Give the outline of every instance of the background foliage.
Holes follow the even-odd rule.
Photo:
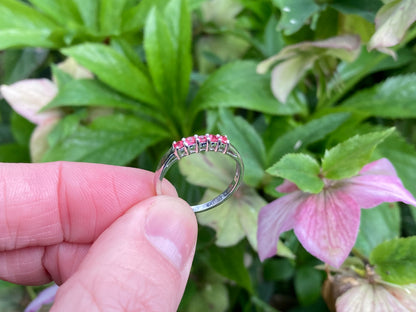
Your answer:
[[[256,251],[257,214],[260,208],[277,197],[276,186],[289,176],[304,191],[315,193],[323,188],[322,181],[315,174],[320,166],[315,159],[324,159],[322,165],[331,178],[338,179],[356,174],[368,160],[386,157],[393,163],[405,186],[416,196],[416,153],[415,146],[416,88],[415,27],[395,32],[400,39],[391,50],[376,47],[374,40],[376,14],[384,4],[380,1],[244,0],[1,0],[0,9],[0,83],[6,85],[29,78],[52,78],[58,89],[56,96],[42,110],[59,109],[60,120],[46,133],[38,161],[68,160],[130,166],[155,170],[159,160],[172,141],[198,133],[225,133],[241,153],[246,167],[244,183],[237,195],[222,206],[199,216],[200,228],[195,260],[180,311],[329,311],[322,296],[322,286],[326,276],[319,261],[306,252],[291,232],[284,233],[279,246],[279,255],[260,263]],[[416,208],[397,204],[383,204],[374,209],[363,211],[360,230],[351,264],[358,259],[378,266],[377,273],[388,282],[400,284],[416,283],[414,240],[384,242],[391,239],[415,235]],[[209,175],[204,167],[209,160],[204,156],[173,169],[169,177],[183,198],[194,203],[221,191],[231,178],[233,171],[220,160],[215,173]],[[0,103],[0,162],[30,162],[36,143],[30,142],[35,125],[18,115],[3,98]],[[2,311],[19,311],[38,290],[0,282],[0,305]],[[78,79],[56,65],[69,57],[92,73],[93,77]],[[318,46],[310,43],[345,35],[355,35],[356,48],[339,48],[336,42]],[[280,55],[274,61],[287,66],[271,73],[256,66],[273,55]],[[389,1],[391,6],[400,3],[415,7],[414,1]],[[403,252],[386,254],[386,250]],[[293,172],[295,167],[304,173]]]

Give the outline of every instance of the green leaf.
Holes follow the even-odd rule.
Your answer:
[[[166,0],[143,0],[133,7],[128,9],[123,12],[122,25],[122,31],[127,32],[141,29],[144,25],[148,14],[153,7],[161,9],[166,5]]]
[[[54,64],[51,65],[52,73],[52,78],[58,87],[59,91],[61,88],[62,90],[65,85],[66,84],[74,79],[71,75],[64,71]]]
[[[64,0],[28,0],[42,12],[59,24],[64,25],[68,28],[73,28],[77,24],[81,24],[81,19],[79,15],[78,11],[76,7],[72,1]]]
[[[383,82],[378,84],[371,88],[360,91],[356,93],[341,104],[343,108],[367,115],[388,118],[416,118],[416,105],[414,105],[416,101],[416,74],[409,74],[390,78]]]
[[[2,0],[0,3],[0,16],[2,17],[0,20],[0,29],[3,30],[10,29],[33,30],[50,30],[56,28],[57,26],[53,21],[38,11],[34,9],[28,5],[20,1],[12,0]]]
[[[15,163],[26,162],[26,163],[30,162],[30,157],[28,148],[26,146],[22,146],[16,143],[10,143],[8,144],[0,145],[0,162]]]
[[[209,76],[209,77],[203,84],[199,90],[192,104],[195,111],[205,110],[212,108],[225,108],[230,107],[247,109],[274,115],[290,115],[304,112],[305,108],[304,104],[290,97],[285,104],[278,102],[274,97],[270,88],[270,79],[269,75],[260,75],[256,73],[257,62],[248,61],[237,61],[223,66],[218,70]]]
[[[329,5],[336,9],[345,14],[354,14],[359,15],[365,18],[370,22],[374,22],[375,17],[376,13],[383,3],[381,1],[365,0],[334,0],[329,3]]]
[[[100,1],[98,0],[89,0],[87,1],[83,0],[72,0],[72,1],[77,8],[77,9],[82,20],[87,29],[93,33],[99,32],[98,31],[98,14]]]
[[[354,249],[355,248],[362,254],[368,257],[373,249],[378,245],[383,242],[390,239],[396,238],[400,236],[400,210],[396,203],[384,203],[373,209],[363,209],[361,213],[360,229],[358,235]]]
[[[119,94],[113,91],[98,81],[89,79],[81,79],[75,80],[68,81],[59,91],[55,98],[42,109],[46,110],[52,108],[66,106],[97,106],[121,108],[127,109],[138,110],[140,106],[139,104],[126,97]]]
[[[144,33],[144,47],[149,69],[155,88],[160,96],[163,100],[167,109],[172,109],[184,104],[188,91],[191,67],[190,44],[191,29],[190,14],[187,8],[185,0],[171,0],[167,5],[165,15],[155,8],[150,11],[146,23]]]
[[[264,174],[265,156],[265,148],[262,139],[252,125],[244,119],[238,116],[234,116],[229,112],[225,110],[220,110],[220,122],[219,127],[222,133],[227,135],[231,143],[234,145],[241,155],[245,166],[245,172],[244,181],[251,186],[256,186],[261,180]]]
[[[13,135],[13,136],[18,144],[25,147],[29,146],[30,138],[33,131],[35,127],[36,126],[18,114],[14,112],[13,112],[11,116],[11,128]]]
[[[209,250],[208,256],[209,265],[217,272],[223,276],[235,282],[240,286],[246,289],[249,293],[253,293],[253,289],[249,273],[244,264],[245,244],[241,243],[235,246],[226,248],[220,248],[216,246],[212,246]]]
[[[22,47],[35,47],[50,48],[54,48],[60,45],[55,42],[51,37],[52,33],[49,29],[3,29],[5,30],[0,29],[0,50],[11,48]]]
[[[357,174],[360,170],[369,160],[376,146],[391,134],[394,132],[394,127],[386,130],[371,133],[363,135],[357,135],[345,141],[326,151],[322,161],[322,167],[323,171],[322,174],[329,179],[341,179],[350,177]]]
[[[416,238],[414,235],[413,237],[399,238],[384,242],[376,247],[372,252],[370,256],[370,263],[375,266],[376,273],[380,275],[382,279],[388,282],[401,285],[416,283]]]
[[[350,117],[350,113],[335,113],[310,121],[304,125],[300,125],[288,132],[278,138],[270,149],[268,157],[268,164],[271,164],[275,162],[287,153],[295,152],[303,149],[309,145],[320,140],[337,129],[341,125]]]
[[[2,70],[2,75],[1,79],[3,84],[11,84],[20,80],[22,80],[30,76],[35,71],[39,68],[46,59],[49,53],[46,49],[32,48],[26,48],[21,50],[11,50],[3,51],[0,57],[1,61],[0,66]]]
[[[286,259],[279,259],[271,258],[265,260],[263,264],[263,278],[267,281],[282,281],[291,279],[295,273],[295,268],[292,260]]]
[[[320,168],[318,162],[310,156],[305,154],[288,154],[280,158],[282,159],[266,171],[271,175],[281,177],[295,183],[302,191],[312,193],[319,193],[325,185],[319,176],[320,172]]]
[[[204,312],[209,312],[213,311],[218,312],[226,312],[230,304],[229,299],[227,288],[224,284],[217,282],[215,283],[208,283],[202,286],[202,290],[201,288],[190,301],[186,311],[191,312],[195,311]]]
[[[303,306],[307,306],[313,303],[320,297],[323,278],[322,273],[314,268],[309,266],[302,266],[297,269],[295,274],[294,285],[297,297],[300,302]]]
[[[101,80],[118,91],[134,98],[152,104],[158,104],[158,99],[150,80],[146,73],[143,72],[132,64],[128,59],[110,47],[101,44],[89,43],[79,45],[68,48],[62,49],[62,53],[73,58],[81,65],[92,71]]]
[[[76,116],[70,115],[70,119],[65,119],[60,122],[51,134],[49,140],[51,148],[44,154],[43,161],[52,161],[61,160],[91,162],[119,165],[125,165],[131,161],[136,157],[146,148],[168,135],[156,125],[150,122],[144,121],[135,117],[120,114],[96,118],[89,126],[83,126],[79,124]]]
[[[127,0],[102,0],[98,3],[100,4],[99,16],[100,32],[105,34],[116,35],[121,35],[122,15],[123,11],[126,5]]]
[[[285,35],[290,35],[294,33],[300,29],[310,18],[315,13],[319,12],[320,8],[314,1],[306,0],[273,0],[273,3],[281,9],[281,17],[278,26],[278,30],[283,30]]]

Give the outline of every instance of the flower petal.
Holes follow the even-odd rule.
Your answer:
[[[386,289],[404,306],[409,310],[407,311],[412,311],[416,305],[416,285],[414,284],[408,284],[410,285],[398,286],[385,286]]]
[[[274,95],[280,102],[285,103],[289,94],[295,86],[307,71],[311,69],[318,56],[312,54],[310,55],[299,55],[284,61],[279,64],[273,69],[272,74],[271,85],[272,91]]]
[[[32,162],[40,162],[44,154],[49,148],[48,139],[49,134],[59,121],[59,118],[51,118],[46,120],[42,123],[36,127],[32,133],[30,140],[30,153]]]
[[[361,170],[359,174],[361,175],[368,174],[374,175],[377,174],[377,175],[396,176],[397,178],[397,174],[395,169],[391,162],[386,158],[382,158],[380,159],[372,162],[364,166]]]
[[[37,312],[43,305],[52,303],[54,301],[57,290],[58,291],[59,287],[55,284],[45,289],[41,292],[39,294],[26,308],[23,312]]]
[[[401,302],[392,295],[381,285],[365,283],[361,285],[351,288],[339,297],[336,302],[336,312],[359,312],[363,311],[382,312],[411,312],[406,307],[401,304]]]
[[[296,213],[295,233],[304,248],[311,254],[334,267],[340,267],[349,254],[355,242],[359,230],[360,214],[360,209],[357,203],[349,196],[344,192],[340,190],[325,190],[318,194],[310,195],[306,201],[301,204]]]
[[[296,184],[288,180],[284,180],[284,182],[277,187],[276,190],[277,191],[283,193],[290,193],[299,190]]]
[[[257,236],[259,257],[262,261],[275,255],[277,250],[277,245],[280,234],[293,228],[294,226],[294,217],[299,206],[305,198],[304,192],[296,191],[280,198],[270,203],[262,208],[259,214]]]
[[[381,159],[367,165],[361,170],[360,175],[347,179],[344,182],[343,190],[351,196],[358,204],[362,208],[372,208],[384,202],[394,202],[401,201],[411,205],[416,206],[416,201],[413,196],[403,185],[401,181],[397,176],[393,166],[387,159]]]
[[[51,110],[44,112],[38,113],[40,109],[41,109],[53,99],[57,93],[57,88],[53,82],[47,79],[28,79],[20,81],[8,86],[3,84],[0,88],[0,91],[6,100],[16,112],[30,121],[36,124],[39,124],[45,120],[50,118],[59,116],[60,114],[58,110]]]

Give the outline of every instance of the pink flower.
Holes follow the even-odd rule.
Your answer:
[[[44,305],[53,303],[57,292],[59,288],[56,284],[53,284],[53,285],[45,289],[41,292],[39,294],[26,308],[23,312],[35,312],[39,311],[42,307]]]
[[[335,267],[340,267],[349,254],[355,243],[359,228],[361,208],[372,208],[384,202],[394,202],[399,201],[416,206],[416,200],[404,187],[397,175],[393,166],[387,159],[384,158],[365,165],[358,175],[347,179],[335,180],[323,179],[325,186],[321,192],[317,194],[306,193],[298,189],[292,182],[286,181],[277,188],[278,192],[289,193],[265,206],[260,210],[257,236],[259,256],[261,260],[274,256],[276,252],[278,239],[281,233],[293,229],[300,242],[308,252],[325,262]]]

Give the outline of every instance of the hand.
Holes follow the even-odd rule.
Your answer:
[[[95,164],[59,162],[40,164],[0,164],[0,274],[0,279],[27,285],[37,285],[55,281],[60,286],[52,311],[176,311],[184,291],[194,254],[197,232],[197,225],[195,215],[187,203],[178,198],[173,187],[168,183],[163,184],[163,195],[154,197],[153,173],[137,169]]]

